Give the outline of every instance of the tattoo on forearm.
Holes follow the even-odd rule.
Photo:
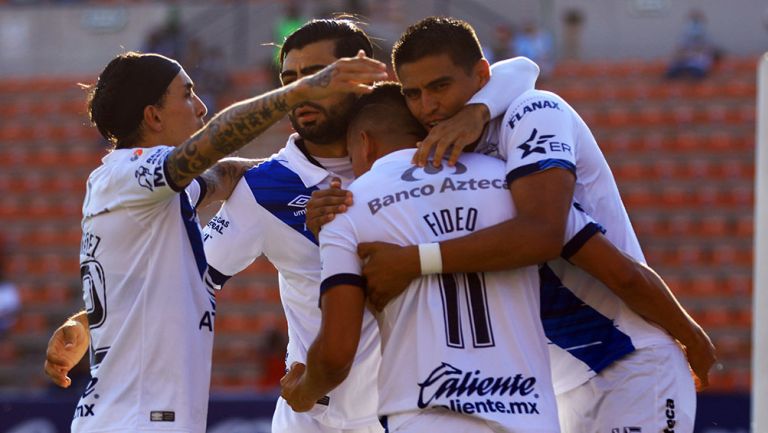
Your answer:
[[[221,158],[244,146],[255,138],[284,116],[290,108],[286,101],[285,89],[279,89],[270,93],[232,106],[218,114],[201,130],[179,147],[172,152],[168,161],[168,171],[173,182],[180,186],[186,186],[195,178]]]

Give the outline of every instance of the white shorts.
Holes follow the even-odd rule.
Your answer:
[[[563,433],[662,433],[672,431],[676,433],[692,433],[696,409],[696,399],[695,386],[684,354],[677,345],[670,344],[642,348],[624,357],[579,387],[557,396],[560,424]]]
[[[378,423],[368,426],[355,429],[339,429],[330,427],[320,423],[308,413],[298,413],[293,410],[281,396],[277,402],[272,421],[271,433],[384,433],[383,427]]]

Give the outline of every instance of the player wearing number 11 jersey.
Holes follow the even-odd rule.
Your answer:
[[[545,337],[539,315],[538,275],[535,266],[499,272],[431,275],[415,280],[407,290],[376,314],[382,345],[382,359],[379,374],[379,415],[390,432],[560,432]],[[320,239],[323,281],[321,287],[323,326],[309,354],[306,374],[293,384],[298,366],[284,379],[284,395],[294,409],[302,410],[303,398],[309,402],[323,386],[316,383],[339,377],[338,370],[325,366],[343,366],[343,353],[357,346],[364,299],[360,260],[357,254],[357,243],[375,241],[405,244],[436,242],[487,227],[512,218],[514,211],[505,180],[502,162],[479,154],[463,154],[455,167],[438,171],[421,169],[410,164],[420,127],[408,112],[397,85],[385,85],[360,100],[363,105],[350,126],[347,141],[356,176],[366,171],[372,154],[381,157],[350,186],[356,204],[322,229]],[[583,213],[572,212],[573,234],[589,222]],[[351,320],[341,328],[339,317],[355,319],[359,321]]]

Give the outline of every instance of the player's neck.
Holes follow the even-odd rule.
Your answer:
[[[347,156],[346,144],[344,140],[323,144],[317,144],[305,139],[304,142],[306,149],[312,157],[329,158],[341,158]]]

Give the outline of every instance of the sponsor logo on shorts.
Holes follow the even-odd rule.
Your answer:
[[[675,407],[675,403],[673,399],[667,399],[666,402],[665,409],[666,427],[663,431],[663,433],[675,433],[676,418]]]
[[[640,427],[625,427],[621,428],[613,428],[611,433],[642,433],[642,428]]]
[[[420,390],[417,406],[422,409],[429,407],[443,407],[455,412],[468,414],[481,413],[499,413],[521,415],[533,415],[540,414],[536,402],[523,400],[523,398],[538,399],[540,395],[535,392],[536,378],[522,375],[492,377],[486,376],[479,370],[464,371],[450,364],[443,362],[431,372],[422,382],[418,383]]]

